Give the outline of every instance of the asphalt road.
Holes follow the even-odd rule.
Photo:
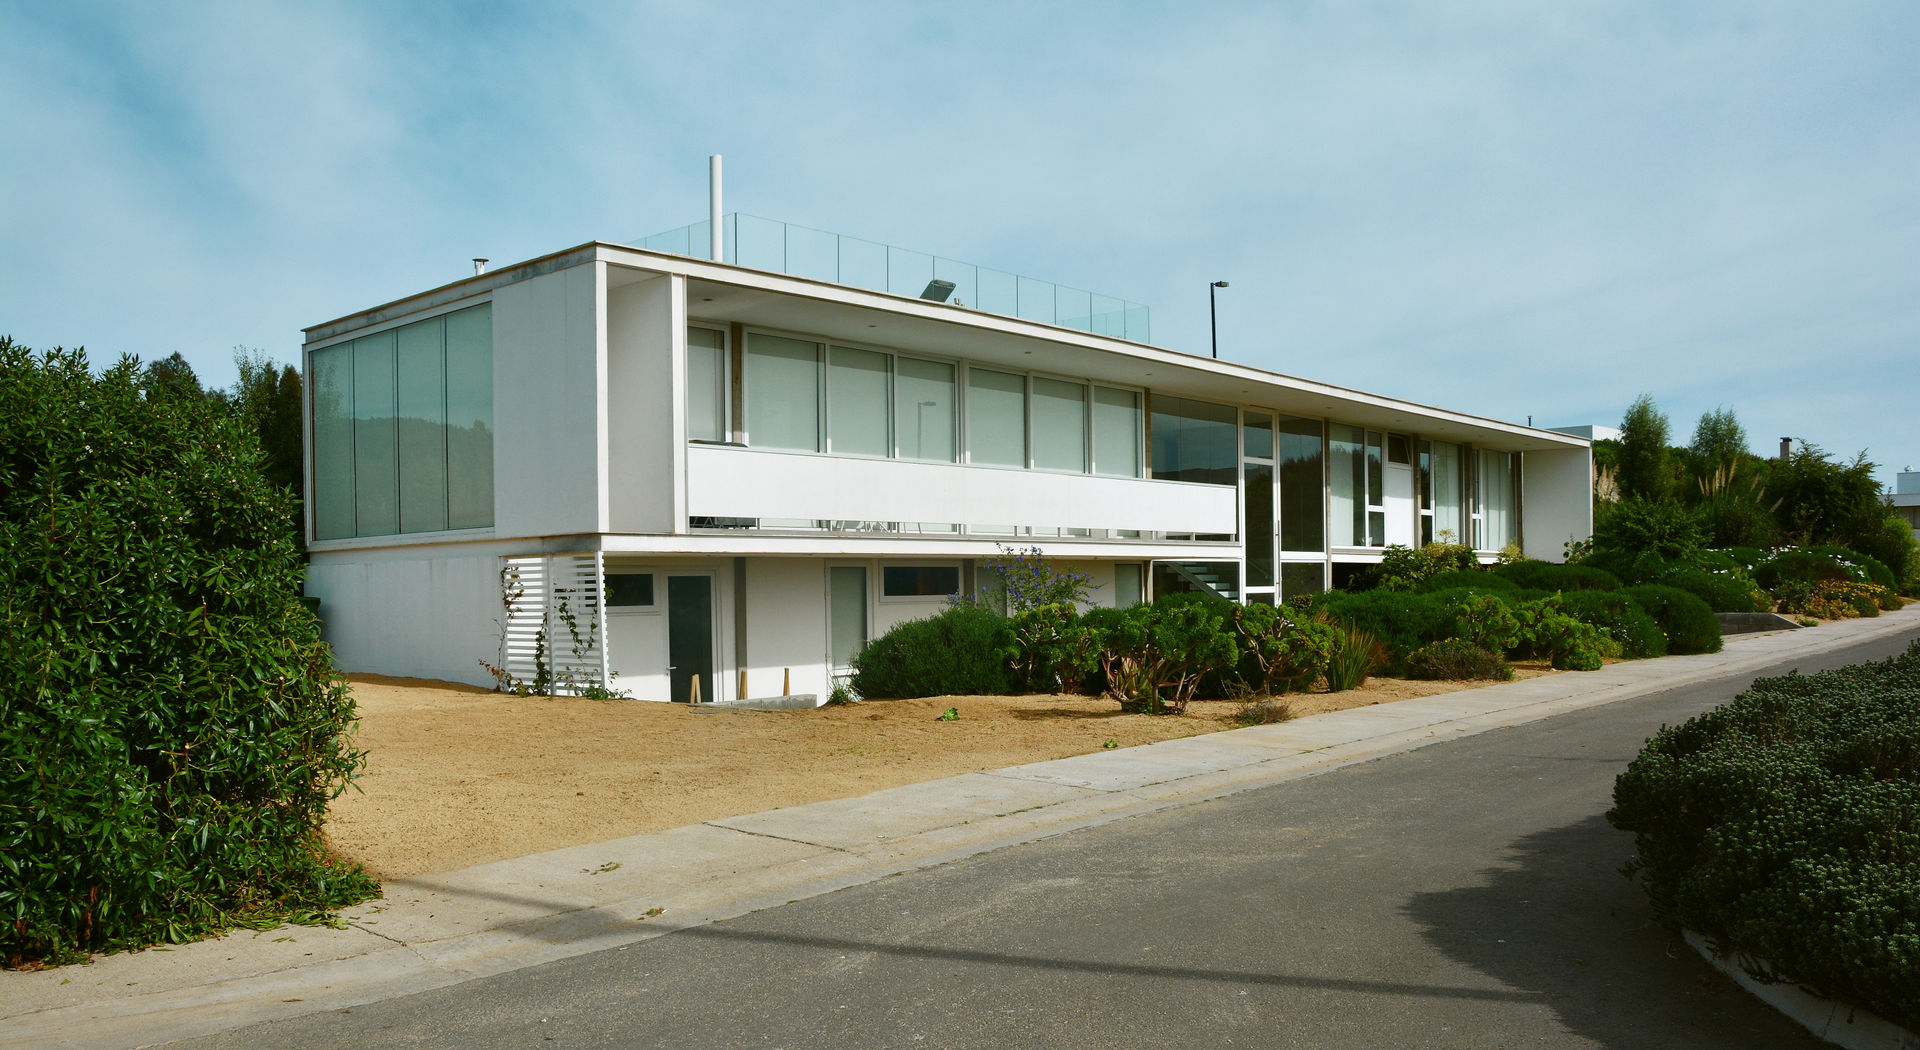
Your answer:
[[[1743,678],[1695,686],[1438,745],[1276,787],[1051,838],[612,950],[425,993],[174,1044],[178,1047],[785,1047],[1402,1047],[1809,1048],[1823,1045],[1716,973],[1652,920],[1641,891],[1617,872],[1632,853],[1631,838],[1604,823],[1613,779],[1653,731],[1727,700],[1748,682]],[[1911,635],[1835,652],[1801,670],[1882,658],[1903,650]]]

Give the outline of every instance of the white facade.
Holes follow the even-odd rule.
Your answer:
[[[440,288],[307,330],[310,593],[321,600],[327,635],[344,670],[493,684],[487,665],[525,672],[533,650],[506,639],[514,565],[537,583],[513,615],[543,610],[540,660],[643,699],[687,699],[695,686],[704,701],[827,693],[853,648],[898,622],[940,611],[949,592],[974,590],[979,564],[1004,546],[1037,547],[1093,578],[1099,604],[1134,601],[1160,588],[1211,587],[1239,600],[1268,601],[1323,588],[1392,545],[1450,536],[1491,554],[1511,542],[1551,560],[1590,531],[1591,447],[1580,437],[1478,418],[1035,321],[708,261],[597,242]]]

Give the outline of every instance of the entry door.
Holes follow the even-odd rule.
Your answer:
[[[837,677],[851,674],[851,660],[868,641],[868,588],[867,569],[863,566],[832,566],[829,570],[829,639],[832,674]]]
[[[1415,546],[1415,530],[1417,514],[1414,493],[1414,476],[1410,439],[1404,435],[1390,434],[1387,438],[1387,459],[1384,482],[1385,540],[1386,545]]]
[[[691,699],[692,683],[698,676],[701,700],[709,702],[717,698],[713,666],[713,583],[710,575],[669,575],[667,591],[668,647],[670,690],[669,700],[686,703]]]

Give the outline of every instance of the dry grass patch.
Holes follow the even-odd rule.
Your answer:
[[[352,675],[361,720],[356,743],[371,754],[359,786],[333,803],[327,834],[334,851],[385,878],[435,871],[746,813],[864,794],[902,784],[1097,751],[1233,728],[1237,701],[1196,701],[1185,716],[1125,715],[1114,701],[1075,696],[949,697],[879,702],[787,712],[692,710],[683,705],[567,698],[520,698],[450,683]],[[1484,685],[1374,678],[1360,689],[1342,693],[1294,693],[1285,698],[1296,717]],[[1550,672],[1535,665],[1517,664],[1517,679]],[[953,722],[937,718],[949,706],[959,713]]]

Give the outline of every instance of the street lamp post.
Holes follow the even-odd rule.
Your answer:
[[[1216,289],[1229,287],[1229,282],[1223,280],[1211,282],[1209,288],[1210,310],[1210,327],[1212,338],[1212,357],[1218,359]]]

